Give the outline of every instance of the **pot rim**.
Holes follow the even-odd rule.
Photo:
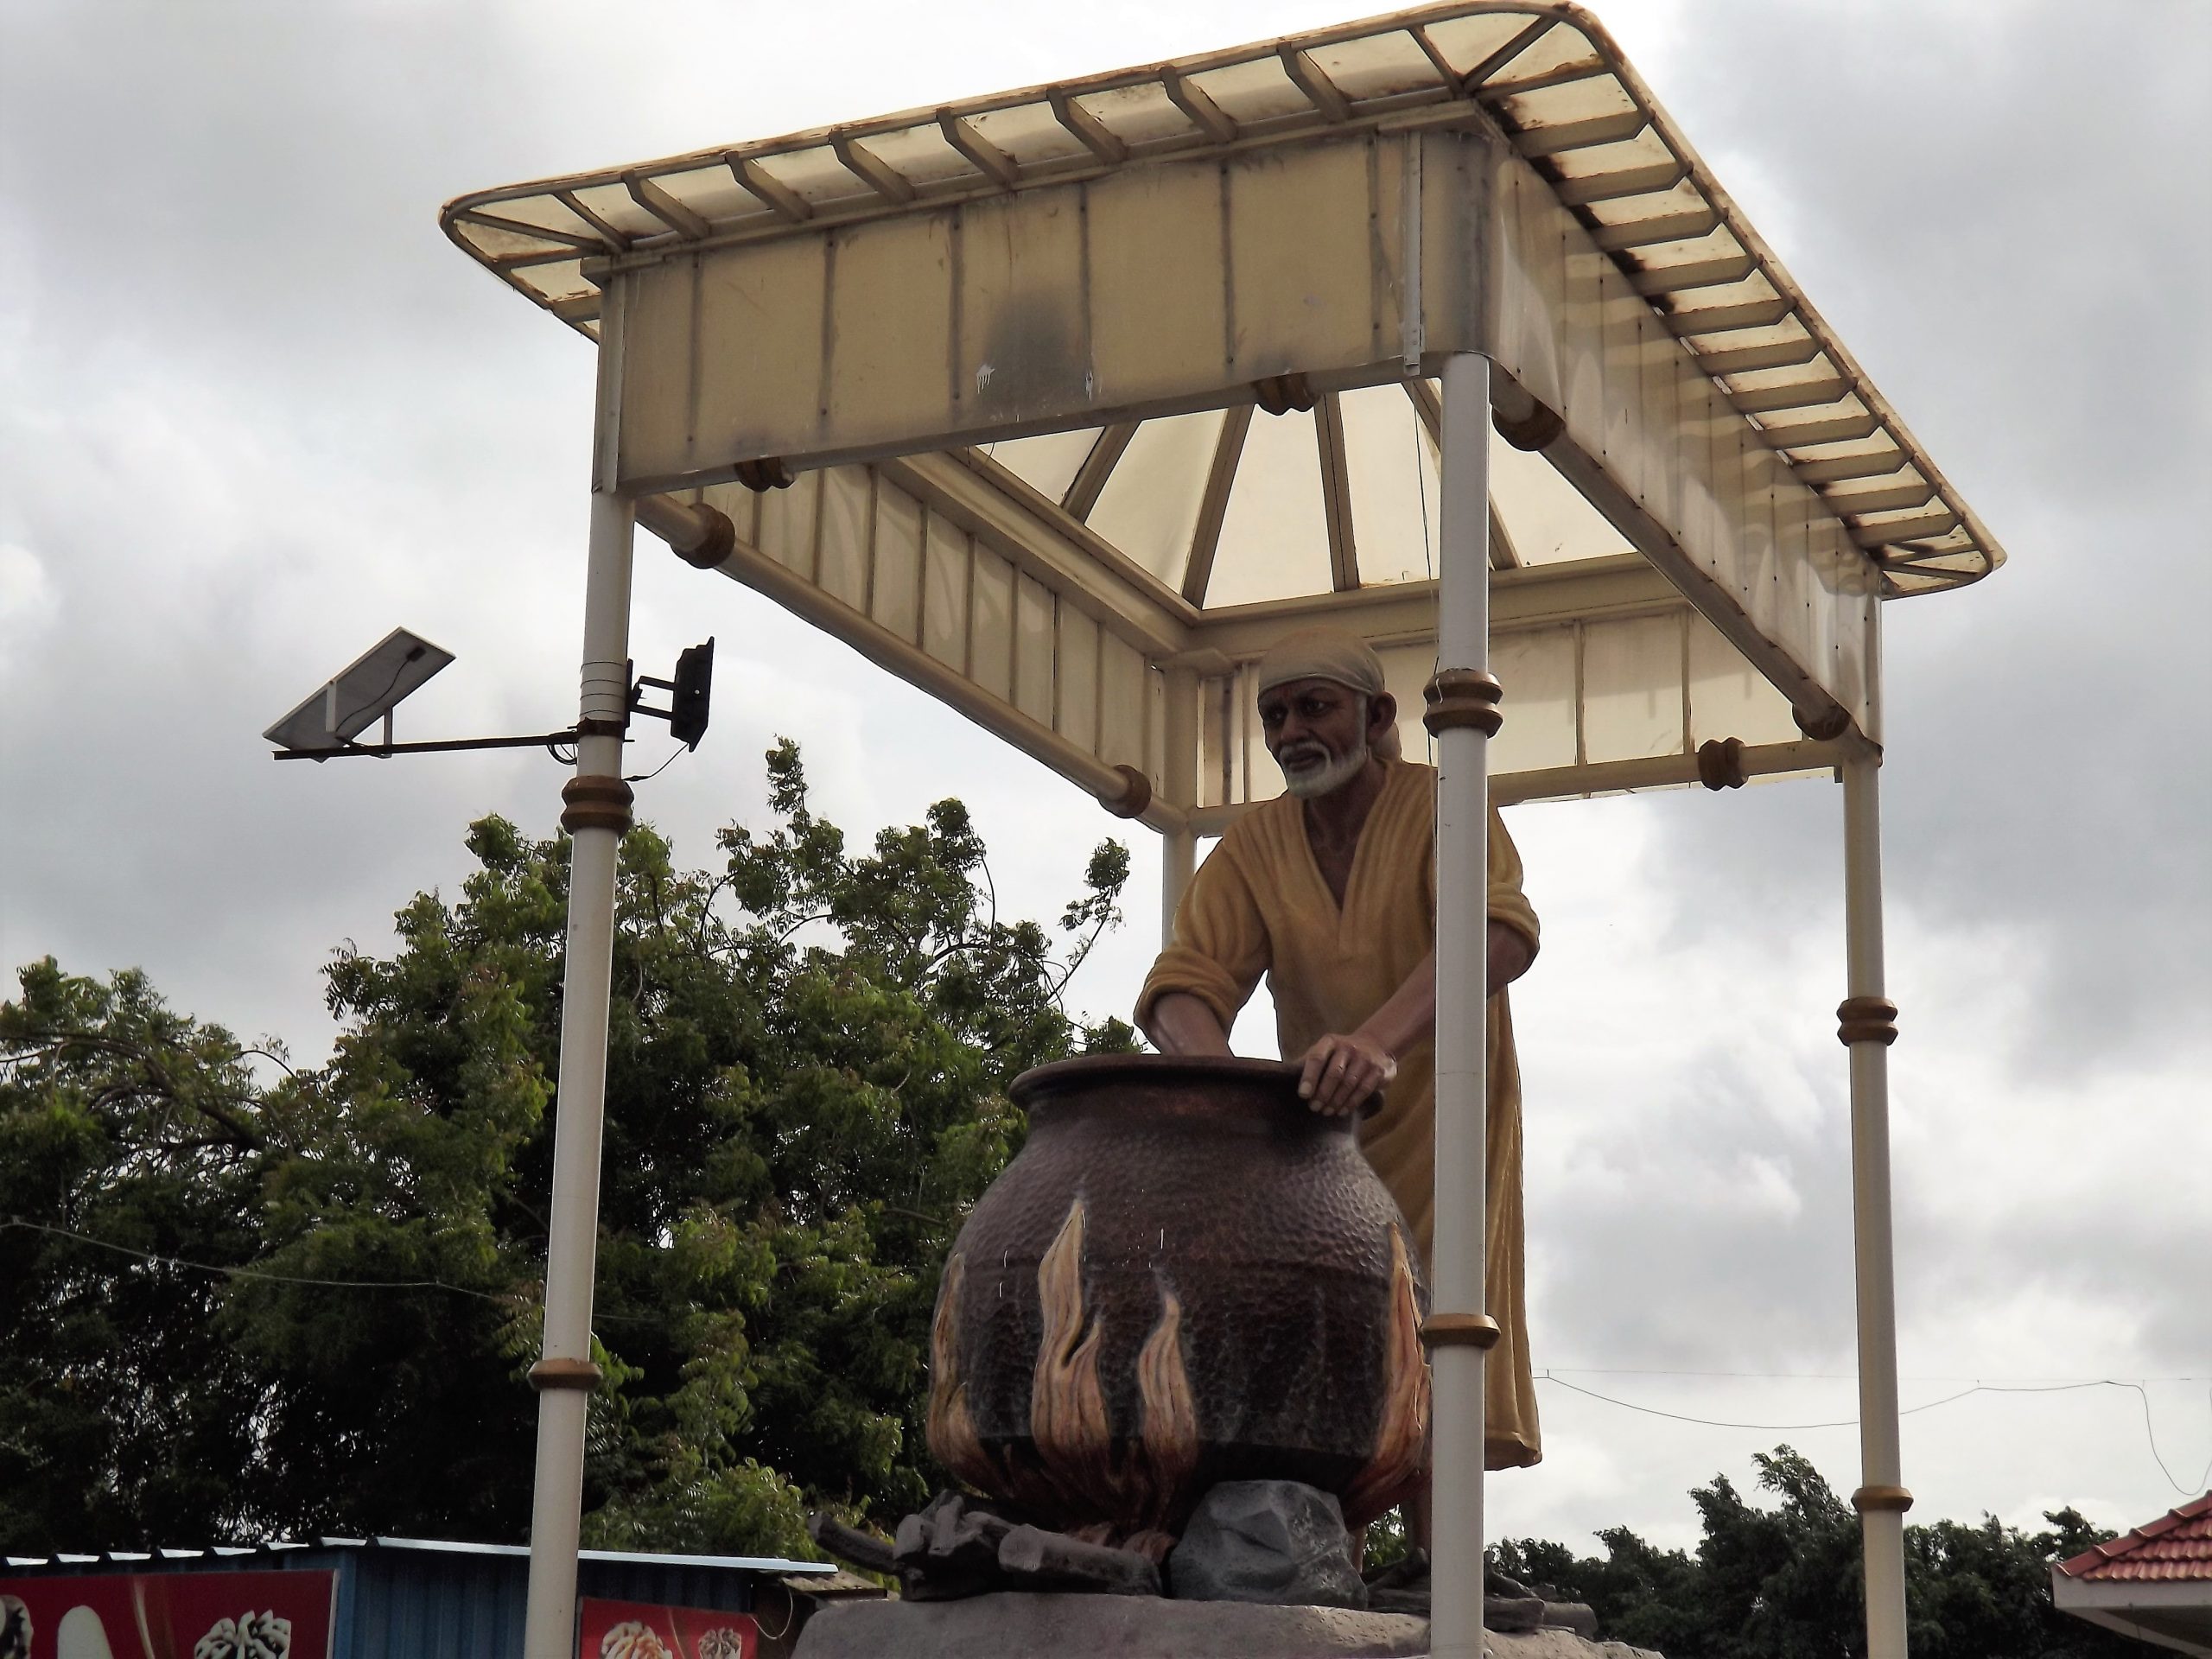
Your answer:
[[[1080,1056],[1034,1067],[1018,1075],[1007,1087],[1008,1096],[1026,1111],[1033,1113],[1037,1106],[1096,1077],[1141,1075],[1136,1080],[1147,1084],[1242,1082],[1283,1090],[1283,1104],[1303,1106],[1296,1094],[1296,1082],[1301,1070],[1300,1063],[1238,1056],[1168,1055],[1152,1053],[1112,1053]],[[1363,1103],[1356,1117],[1370,1118],[1382,1106],[1383,1096],[1379,1091]],[[1349,1125],[1351,1116],[1323,1120]]]

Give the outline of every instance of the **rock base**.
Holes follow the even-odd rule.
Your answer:
[[[1427,1620],[1417,1617],[1341,1609],[1058,1593],[994,1593],[957,1601],[865,1601],[826,1606],[806,1624],[797,1647],[798,1659],[1421,1659],[1429,1653]],[[1484,1644],[1492,1659],[1659,1659],[1645,1650],[1591,1642],[1569,1631],[1548,1630],[1522,1635],[1491,1634]]]

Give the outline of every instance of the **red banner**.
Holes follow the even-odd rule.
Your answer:
[[[330,1659],[334,1573],[300,1572],[189,1572],[0,1579],[0,1659]]]
[[[581,1604],[579,1659],[756,1659],[758,1627],[749,1616],[711,1610],[618,1602],[586,1598]]]

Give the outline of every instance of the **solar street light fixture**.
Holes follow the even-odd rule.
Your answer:
[[[707,642],[687,648],[680,654],[673,681],[645,676],[637,676],[629,692],[631,711],[668,720],[672,735],[695,751],[708,726],[715,640],[710,637]],[[640,701],[645,685],[664,690],[671,693],[671,706],[666,710],[648,707]]]
[[[398,627],[265,730],[264,736],[277,747],[273,759],[326,760],[333,758],[542,747],[553,752],[588,734],[626,737],[627,721],[587,721],[550,733],[407,742],[393,741],[393,712],[397,703],[455,659],[453,654],[404,628]],[[639,676],[627,689],[627,709],[669,721],[672,734],[695,751],[708,726],[714,641],[683,650],[672,680]],[[670,691],[671,706],[664,710],[643,705],[641,688],[650,685]],[[355,739],[381,720],[383,741],[363,745]]]

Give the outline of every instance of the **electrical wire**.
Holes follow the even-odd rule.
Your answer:
[[[11,1216],[0,1219],[0,1229],[18,1229],[67,1239],[151,1263],[232,1278],[321,1288],[393,1290],[435,1288],[509,1307],[513,1299],[433,1278],[397,1281],[361,1281],[282,1274],[257,1268],[210,1264],[128,1246],[72,1230]],[[1623,1409],[1696,1426],[1774,1433],[1858,1427],[1859,1418],[1793,1423],[1761,1423],[1701,1418],[1625,1401],[1568,1381],[1557,1371],[1572,1369],[1582,1374],[1663,1376],[1774,1380],[1850,1380],[1846,1374],[1827,1374],[1604,1370],[1594,1368],[1548,1368],[1535,1373],[1537,1379]],[[2041,1384],[1975,1382],[1965,1389],[1898,1411],[1899,1417],[1922,1414],[1980,1394],[2050,1394],[2101,1388],[2129,1389],[2138,1395],[2151,1454],[2171,1486],[2185,1497],[2195,1497],[2212,1483],[2212,1458],[2193,1486],[2177,1480],[2157,1444],[2151,1404],[2144,1381],[2100,1378]],[[596,1311],[594,1319],[646,1324],[650,1317]],[[2145,1379],[2148,1381],[2196,1382],[2198,1377]]]
[[[1545,1369],[1549,1376],[1616,1376],[1767,1380],[1856,1381],[1857,1373],[1827,1373],[1553,1366]],[[2104,1379],[2076,1376],[2019,1376],[1991,1377],[1986,1374],[1899,1374],[1899,1382],[1967,1382],[2002,1383],[2075,1383],[2100,1382]],[[2179,1375],[2142,1377],[2144,1382],[2177,1383],[2212,1383],[2212,1376]]]
[[[647,773],[626,775],[624,781],[628,782],[649,781],[656,778],[677,759],[691,751],[688,746],[680,746],[652,772]]]
[[[423,646],[419,643],[406,652],[384,687],[366,701],[357,705],[337,721],[338,726],[342,727],[358,715],[375,709],[391,690],[410,664],[419,660],[425,653]]]
[[[72,1230],[11,1216],[0,1218],[0,1230],[19,1229],[68,1239],[155,1264],[233,1278],[315,1287],[384,1290],[440,1289],[511,1308],[514,1298],[435,1279],[391,1281],[363,1281],[286,1274],[257,1268],[210,1264],[156,1252],[143,1250]],[[651,1323],[649,1316],[594,1311],[594,1319],[632,1323]]]
[[[2103,1388],[2127,1389],[2136,1393],[2143,1411],[2145,1432],[2153,1460],[2173,1489],[2185,1497],[2196,1497],[2212,1481],[2212,1459],[2193,1487],[2177,1480],[2157,1445],[2148,1391],[2142,1382],[2100,1377],[2075,1382],[2029,1385],[1980,1382],[1953,1394],[1898,1411],[1900,1417],[1928,1412],[1979,1394],[2048,1394]],[[1758,1423],[1704,1419],[1625,1401],[1575,1384],[1548,1370],[1537,1372],[1535,1378],[1627,1410],[1698,1426],[1775,1433],[1858,1427],[1859,1418],[1798,1423]]]

